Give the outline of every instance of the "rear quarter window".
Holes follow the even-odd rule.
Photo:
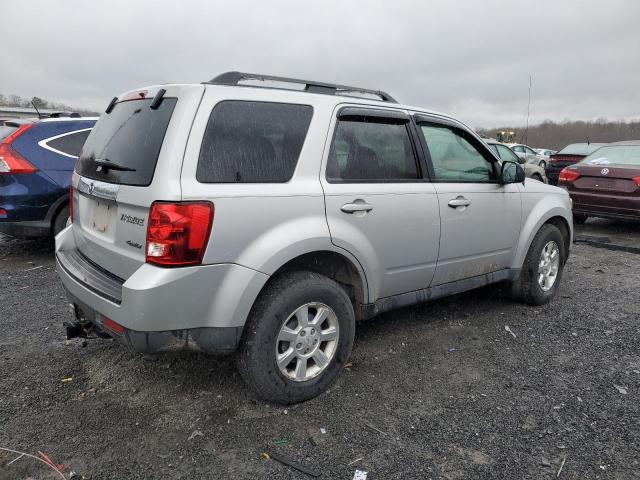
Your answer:
[[[91,129],[84,130],[71,132],[53,138],[45,142],[45,145],[50,149],[67,156],[77,158],[80,154],[82,148],[90,133]]]
[[[196,180],[202,183],[283,183],[289,181],[293,174],[312,118],[313,108],[308,105],[229,100],[218,103],[212,110],[205,131],[197,165]]]

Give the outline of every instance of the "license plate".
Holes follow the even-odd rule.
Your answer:
[[[94,208],[93,212],[92,225],[94,230],[101,233],[106,233],[108,228],[109,221],[110,215],[110,211],[112,207],[108,202],[103,202],[97,201]]]

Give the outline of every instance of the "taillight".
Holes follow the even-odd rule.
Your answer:
[[[565,168],[560,172],[559,177],[559,182],[567,182],[569,183],[573,182],[580,177],[580,173],[575,170]]]
[[[3,140],[0,144],[0,174],[7,173],[13,174],[32,173],[38,170],[30,163],[11,146],[12,142],[33,126],[33,124],[26,124],[21,126],[14,132]]]
[[[212,227],[214,214],[214,205],[209,202],[154,202],[151,206],[147,228],[146,249],[146,262],[162,266],[171,267],[195,265],[201,264]]]
[[[69,207],[69,211],[71,223],[73,223],[74,219],[74,192],[75,190],[73,186],[71,186],[70,189]]]
[[[640,176],[638,176],[633,178],[633,182],[638,186],[640,187]]]

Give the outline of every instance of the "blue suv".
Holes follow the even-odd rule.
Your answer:
[[[0,126],[0,232],[13,236],[25,238],[54,236],[65,227],[69,214],[69,194],[72,172],[85,141],[98,118],[70,118],[22,119],[11,121],[5,120]]]

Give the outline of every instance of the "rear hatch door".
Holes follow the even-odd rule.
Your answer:
[[[77,249],[88,259],[107,271],[125,280],[145,262],[145,250],[147,223],[150,206],[156,200],[181,200],[180,174],[185,147],[191,125],[204,91],[201,85],[173,85],[151,87],[121,95],[113,107],[102,115],[86,141],[74,173],[74,216],[73,231]],[[159,104],[153,106],[154,98],[161,89],[165,91]]]

